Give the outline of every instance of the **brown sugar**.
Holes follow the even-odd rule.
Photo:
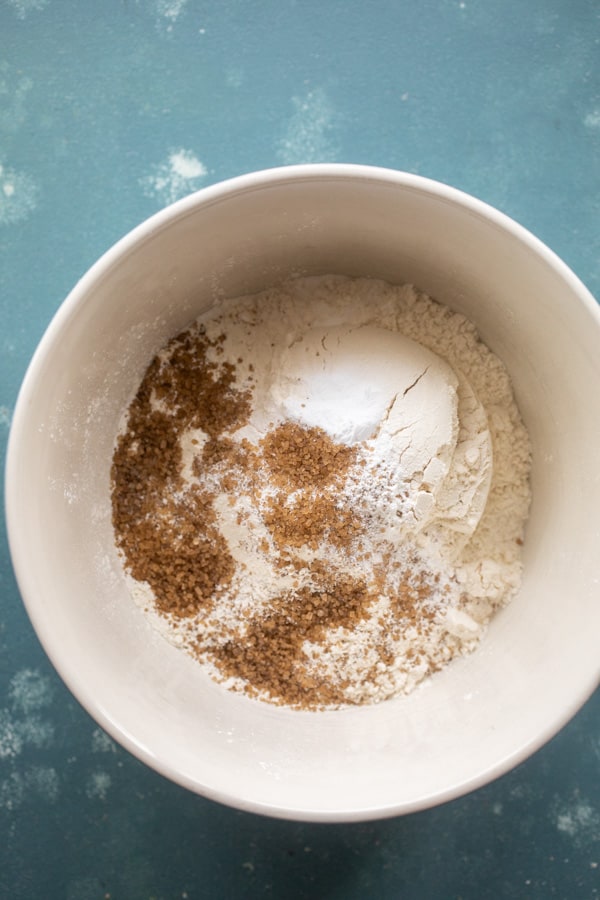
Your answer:
[[[266,435],[261,442],[263,457],[270,471],[272,481],[275,485],[292,490],[306,488],[320,488],[342,479],[349,467],[357,459],[357,449],[344,445],[335,443],[322,428],[315,427],[307,428],[293,422],[284,422]]]
[[[338,503],[335,493],[328,492],[315,496],[311,492],[290,498],[281,491],[268,502],[263,518],[266,525],[279,549],[299,548],[305,546],[313,550],[318,548],[325,540],[340,548],[347,547],[356,539],[361,529],[360,523],[353,511]]]
[[[350,627],[364,618],[373,599],[365,583],[346,576],[332,579],[321,573],[319,589],[304,588],[273,600],[269,614],[251,619],[246,628],[215,650],[214,660],[225,677],[235,676],[247,682],[250,693],[266,692],[270,699],[295,708],[310,708],[344,703],[343,690],[306,668],[303,647],[304,641],[319,642],[330,628]]]
[[[159,611],[182,616],[210,606],[216,589],[228,585],[234,572],[234,563],[225,540],[217,527],[211,493],[194,486],[182,495],[182,455],[180,438],[187,429],[201,429],[216,440],[222,432],[245,421],[250,411],[249,394],[233,390],[234,368],[225,363],[219,368],[207,359],[207,349],[211,344],[199,330],[189,329],[173,339],[168,346],[168,365],[155,356],[128,411],[127,429],[118,437],[111,470],[113,523],[117,545],[133,578],[150,585]]]

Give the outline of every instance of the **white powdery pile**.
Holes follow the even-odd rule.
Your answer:
[[[428,588],[443,585],[435,599],[436,615],[426,630],[406,628],[393,641],[393,659],[383,662],[377,651],[390,628],[389,603],[384,593],[363,621],[350,628],[334,629],[325,641],[303,646],[307,664],[334,682],[347,684],[344,697],[348,703],[377,702],[415,687],[427,674],[476,646],[495,611],[510,601],[520,585],[523,530],[530,504],[530,442],[518,412],[506,368],[479,339],[475,328],[466,319],[409,286],[395,286],[376,280],[330,276],[298,279],[258,295],[228,301],[200,320],[209,340],[226,335],[215,361],[236,366],[238,384],[253,387],[251,422],[230,436],[257,445],[267,432],[286,420],[325,430],[335,442],[359,447],[363,466],[352,470],[339,492],[340,508],[369,510],[359,554],[339,554],[329,545],[319,549],[301,548],[297,553],[308,565],[319,559],[357,577],[371,578],[375,567],[386,562],[388,588],[411,563],[429,573]],[[238,568],[229,589],[217,599],[211,615],[215,623],[233,626],[245,617],[268,610],[269,600],[290,589],[291,578],[269,555],[270,538],[258,505],[242,493],[234,500],[224,495],[215,502],[219,526]],[[203,443],[197,431],[182,443],[187,464]],[[190,627],[170,623],[170,637],[178,642],[190,642]],[[197,622],[197,631],[210,629],[211,621]]]

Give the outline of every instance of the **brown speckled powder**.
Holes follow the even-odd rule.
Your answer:
[[[293,491],[301,489],[320,489],[340,482],[351,464],[357,461],[357,449],[349,446],[337,444],[320,428],[307,428],[292,422],[284,422],[268,433],[260,442],[263,458],[268,467],[272,483],[278,487]]]
[[[321,678],[302,650],[306,640],[317,645],[336,629],[351,630],[365,618],[382,585],[374,574],[370,583],[318,562],[309,565],[296,551],[317,548],[326,542],[351,556],[359,545],[364,524],[358,511],[344,505],[339,492],[351,468],[364,465],[356,448],[336,444],[324,431],[285,421],[274,428],[255,447],[247,441],[234,441],[229,435],[247,421],[250,408],[250,390],[236,386],[236,370],[231,364],[215,362],[223,341],[209,342],[200,329],[193,328],[177,336],[149,367],[129,411],[127,426],[117,441],[112,470],[113,523],[118,544],[131,577],[150,586],[159,613],[190,620],[209,615],[219,596],[228,590],[236,565],[216,519],[215,497],[222,492],[246,492],[256,497],[267,483],[271,491],[262,504],[262,517],[272,540],[263,539],[262,552],[271,554],[277,567],[305,573],[301,585],[271,599],[267,608],[235,625],[210,629],[209,635],[197,634],[191,642],[200,659],[209,658],[220,677],[240,679],[248,693],[301,709],[344,705],[347,679]],[[197,482],[183,483],[181,437],[192,428],[208,436],[195,454],[192,467]],[[381,661],[389,658],[390,652],[383,639],[378,651]],[[410,621],[419,619],[411,605]],[[406,618],[407,604],[398,619]]]
[[[252,620],[243,631],[237,633],[214,651],[216,665],[224,675],[242,678],[248,685],[248,692],[252,694],[264,691],[272,698],[296,708],[338,705],[344,702],[344,682],[336,683],[307,670],[302,665],[302,646],[306,640],[317,642],[322,639],[327,629],[341,626],[350,628],[364,617],[372,599],[364,582],[357,581],[347,576],[328,579],[326,575],[318,579],[319,589],[303,588],[272,600],[269,613]]]
[[[157,357],[152,362],[129,409],[127,429],[118,439],[112,466],[112,491],[113,523],[118,547],[133,578],[150,586],[160,612],[183,616],[192,614],[201,607],[211,607],[215,590],[229,584],[235,565],[224,539],[217,527],[212,493],[196,485],[184,488],[181,476],[182,456],[180,437],[188,428],[201,428],[215,439],[224,431],[244,422],[250,410],[248,393],[234,390],[234,369],[227,364],[219,369],[206,358],[207,340],[200,331],[193,329],[178,336],[169,344],[169,361],[166,365]]]
[[[328,321],[352,322],[352,328],[373,320],[420,339],[471,378],[482,401],[505,410],[511,433],[495,429],[494,440],[502,453],[491,489],[491,511],[466,553],[463,570],[408,538],[405,545],[393,517],[403,515],[403,496],[386,461],[373,461],[372,446],[339,444],[321,429],[289,421],[261,419],[259,431],[251,432],[266,361],[281,341],[291,343],[312,327],[303,282],[262,296],[232,302],[230,311],[180,333],[152,362],[129,409],[127,423],[117,441],[112,468],[112,506],[116,543],[134,583],[147,587],[143,602],[214,678],[255,698],[300,709],[335,708],[349,704],[377,702],[413,688],[423,677],[474,646],[495,608],[506,603],[518,583],[519,561],[512,548],[520,545],[528,498],[528,446],[502,365],[483,348],[470,324],[411,289],[382,287],[380,306],[370,283],[325,279],[316,287]],[[518,515],[507,520],[500,501],[508,491]],[[390,321],[389,289],[397,291],[398,306]]]

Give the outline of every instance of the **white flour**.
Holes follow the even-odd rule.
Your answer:
[[[188,645],[222,627],[237,629],[244,618],[268,612],[270,600],[295,587],[311,584],[310,568],[317,560],[338,572],[368,578],[381,566],[386,567],[385,587],[366,617],[351,627],[331,629],[325,640],[304,642],[304,667],[344,685],[344,703],[375,702],[412,689],[424,676],[477,645],[493,613],[511,599],[520,584],[522,534],[530,503],[530,447],[503,364],[480,342],[473,324],[409,286],[396,287],[379,281],[331,276],[296,280],[259,295],[228,301],[201,320],[209,340],[226,335],[213,361],[235,365],[239,387],[252,387],[253,410],[249,423],[229,436],[259,448],[261,439],[285,420],[324,429],[335,442],[359,448],[362,465],[350,470],[336,497],[340,511],[363,509],[368,524],[353,552],[328,543],[296,547],[296,570],[277,566],[264,511],[276,492],[268,481],[232,496],[222,492],[214,502],[218,524],[237,566],[231,585],[217,599],[208,619],[169,622],[170,638]],[[400,575],[414,565],[432,596],[435,615],[424,630],[415,626],[397,630],[390,612],[392,594],[402,589]],[[194,482],[192,463],[207,438],[198,430],[183,436],[184,471],[190,483]],[[223,679],[208,656],[203,662],[216,677]],[[287,499],[288,506],[302,500],[302,490]],[[231,678],[228,685],[243,689],[240,679]],[[389,652],[384,659],[379,651],[384,642]]]

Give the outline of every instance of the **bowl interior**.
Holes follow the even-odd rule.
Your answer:
[[[556,732],[594,689],[599,673],[600,587],[597,559],[600,482],[596,457],[600,439],[600,321],[592,299],[565,266],[531,236],[500,215],[454,191],[416,177],[358,167],[320,166],[261,173],[208,189],[153,218],[113,248],[80,282],[54,319],[29,369],[14,418],[7,468],[7,508],[13,561],[27,608],[46,651],[77,698],[114,737],[158,771],[203,794],[243,808],[302,819],[359,819],[412,811],[455,796],[508,770]],[[516,600],[495,618],[479,651],[452,664],[409,696],[369,707],[323,713],[290,712],[232,694],[211,682],[192,660],[158,634],[130,599],[113,545],[108,474],[119,419],[152,355],[164,341],[221,298],[260,290],[292,275],[327,273],[377,277],[398,283],[411,282],[476,322],[483,339],[507,364],[534,449],[533,504],[526,537],[524,583]]]

